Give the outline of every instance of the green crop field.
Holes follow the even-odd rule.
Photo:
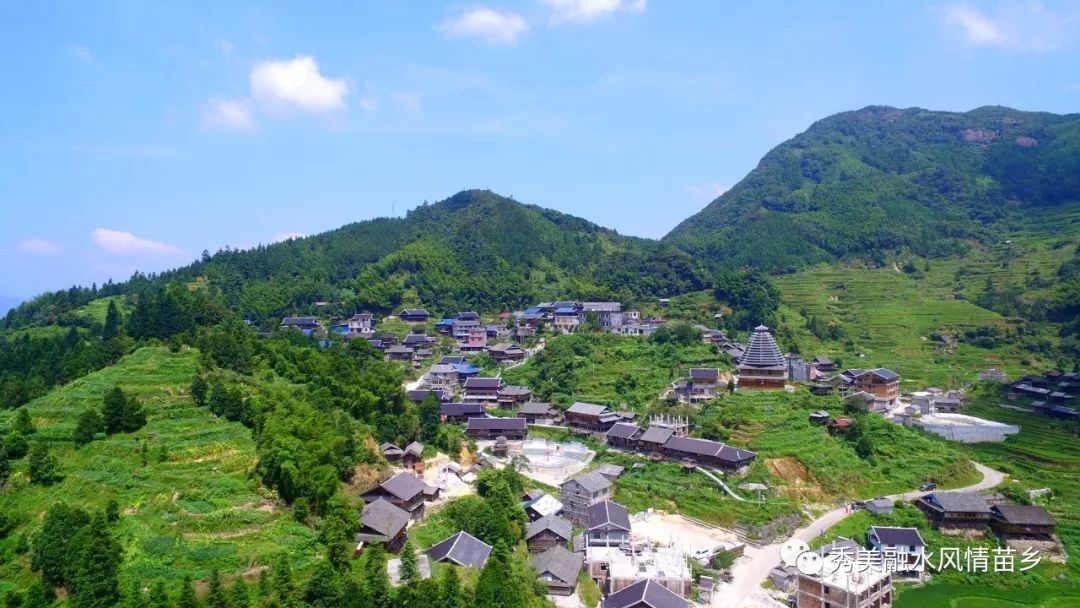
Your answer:
[[[593,402],[615,406],[622,404],[638,411],[659,400],[659,395],[677,379],[687,375],[689,367],[725,367],[713,346],[700,343],[689,345],[656,344],[648,339],[618,336],[609,334],[575,334],[549,337],[546,349],[523,365],[505,371],[503,375],[507,382],[526,385],[543,393],[549,386],[552,401],[566,405],[575,401]]]
[[[23,461],[17,464],[8,489],[0,494],[0,509],[21,523],[0,545],[0,595],[13,586],[25,588],[32,579],[25,557],[16,551],[21,540],[34,532],[43,513],[50,505],[62,501],[88,509],[103,509],[109,500],[117,500],[123,513],[116,532],[126,554],[122,575],[145,582],[159,580],[175,584],[187,573],[200,580],[216,568],[226,576],[255,571],[286,551],[301,566],[315,557],[315,532],[295,522],[250,475],[257,458],[249,430],[238,423],[227,422],[194,405],[185,393],[198,367],[197,352],[188,348],[173,354],[167,349],[146,347],[110,367],[70,383],[27,405],[38,430],[36,436],[49,442],[66,478],[51,488],[28,484]],[[117,384],[143,402],[150,422],[137,433],[113,435],[79,448],[69,441],[75,418],[87,407],[100,407],[104,391]],[[142,442],[148,445],[148,462],[143,465]],[[166,459],[158,461],[161,449]]]

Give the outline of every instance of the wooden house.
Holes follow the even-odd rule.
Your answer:
[[[915,505],[924,512],[932,526],[946,532],[970,531],[983,532],[991,520],[991,510],[984,498],[975,493],[967,492],[934,492],[926,495],[915,501]]]
[[[612,495],[612,484],[607,478],[596,472],[589,472],[565,481],[560,487],[560,497],[564,507],[563,513],[565,517],[573,522],[585,525],[588,520],[588,508],[593,505],[602,501],[610,499]]]
[[[493,407],[497,405],[498,401],[498,391],[502,386],[502,382],[501,378],[478,377],[471,377],[465,380],[462,401],[469,403],[481,403]]]
[[[583,563],[583,556],[569,551],[563,546],[554,546],[536,556],[531,563],[532,568],[536,571],[538,580],[546,584],[550,595],[568,596],[574,593]]]
[[[469,418],[466,424],[466,434],[471,437],[479,439],[494,439],[501,436],[509,440],[523,440],[527,435],[527,421],[522,418]]]
[[[423,309],[403,309],[399,315],[400,320],[407,323],[426,323],[430,317],[430,313]]]
[[[717,468],[725,472],[743,474],[757,456],[754,452],[733,447],[726,444],[705,439],[693,438],[685,436],[672,436],[664,443],[663,452],[667,458],[689,460],[699,464]]]
[[[501,365],[520,362],[524,360],[526,353],[518,344],[514,344],[502,342],[489,348],[488,353],[494,362]]]
[[[572,538],[572,524],[567,520],[557,515],[548,515],[530,523],[527,529],[525,537],[529,551],[534,554],[543,552],[555,546],[566,547]]]
[[[550,425],[557,421],[561,416],[561,412],[549,402],[530,402],[523,403],[519,408],[516,415],[529,421],[530,424],[535,424]]]
[[[464,531],[460,531],[433,546],[426,552],[430,559],[436,562],[451,563],[461,567],[473,568],[479,570],[483,568],[492,550],[492,546],[483,542]]]
[[[398,553],[406,541],[406,528],[411,518],[408,512],[383,499],[377,499],[365,505],[361,517],[361,528],[355,536],[358,554],[365,544],[380,543],[391,553]]]
[[[499,408],[513,410],[517,409],[522,405],[528,402],[532,394],[530,390],[526,387],[517,385],[505,385],[498,389],[497,394],[497,403]]]
[[[570,427],[596,432],[606,433],[613,425],[621,420],[616,413],[606,406],[596,404],[576,402],[564,412],[564,420]]]
[[[406,467],[411,468],[415,468],[418,464],[422,464],[423,460],[422,455],[424,448],[423,444],[414,441],[405,447],[402,459],[402,464]]]
[[[363,500],[368,503],[383,499],[409,513],[411,519],[421,519],[424,514],[424,505],[426,498],[430,493],[424,493],[428,488],[427,484],[410,472],[402,472],[384,481],[370,489],[362,495]]]
[[[653,579],[646,578],[638,581],[610,594],[604,599],[603,608],[690,608],[690,603],[681,596]]]
[[[396,462],[400,462],[404,454],[404,450],[397,446],[391,443],[384,443],[379,447],[384,457],[387,461],[392,463]]]
[[[483,405],[479,403],[444,403],[440,405],[440,417],[443,422],[464,423],[470,418],[481,418],[485,417],[485,410]]]
[[[1056,522],[1047,510],[1041,506],[1009,504],[991,507],[991,518],[990,523],[991,529],[1003,539],[1046,540],[1053,540],[1056,530]]]
[[[637,448],[637,439],[642,434],[642,430],[636,424],[628,423],[616,423],[606,433],[606,441],[609,446],[617,447],[629,450],[633,450]]]

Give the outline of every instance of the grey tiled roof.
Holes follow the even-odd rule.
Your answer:
[[[583,562],[583,555],[572,553],[564,547],[557,545],[535,557],[531,564],[538,574],[549,573],[560,581],[572,586],[576,583],[578,575],[581,570]]]
[[[380,485],[385,491],[402,500],[407,501],[422,493],[426,484],[411,473],[402,472],[385,481]]]
[[[691,379],[718,379],[720,374],[718,368],[690,368],[689,375]]]
[[[1024,525],[1040,525],[1047,526],[1056,524],[1054,519],[1044,507],[1032,505],[1025,505],[1007,504],[993,507],[995,517],[1009,524]]]
[[[556,534],[561,538],[568,540],[572,537],[572,526],[569,521],[556,515],[548,515],[530,523],[525,536],[527,540],[546,530],[550,530]]]
[[[617,592],[609,595],[604,601],[603,608],[689,608],[689,602],[652,579],[646,579],[632,584]]]
[[[588,526],[590,530],[600,527],[607,526],[614,526],[629,532],[631,529],[631,524],[629,514],[626,508],[621,504],[611,501],[606,500],[594,504],[588,507],[587,512]]]
[[[467,422],[467,429],[484,430],[510,430],[521,431],[527,429],[527,420],[523,418],[518,418],[469,418]]]
[[[621,439],[630,439],[640,432],[640,428],[636,424],[622,423],[617,423],[610,428],[606,434],[609,437]]]
[[[885,527],[873,526],[869,529],[878,539],[880,543],[884,545],[901,546],[925,546],[925,543],[917,529],[909,527]]]
[[[638,440],[641,442],[664,445],[668,440],[674,434],[674,430],[668,427],[656,426],[649,426]]]
[[[502,384],[501,378],[479,377],[471,377],[466,380],[464,387],[466,390],[471,389],[498,389]]]
[[[609,480],[598,472],[593,471],[575,477],[565,483],[575,482],[582,486],[587,491],[591,493],[603,490],[608,488],[612,485]]]
[[[936,492],[924,496],[923,500],[933,505],[941,507],[944,511],[951,512],[965,512],[990,513],[990,509],[985,500],[979,495],[975,493],[965,492]]]
[[[526,402],[517,410],[522,414],[545,415],[551,413],[557,413],[553,411],[552,404],[547,402]]]
[[[483,404],[477,403],[444,403],[440,405],[440,411],[441,415],[452,417],[471,416],[480,417],[484,417],[484,409]]]
[[[594,416],[599,416],[604,413],[609,411],[608,407],[603,405],[580,402],[576,402],[567,409],[567,412],[583,415]]]
[[[492,551],[492,547],[463,531],[461,531],[433,546],[426,553],[436,562],[449,561],[461,566],[482,569]]]
[[[775,340],[765,325],[756,327],[744,352],[739,361],[739,366],[764,367],[786,366],[786,362]]]
[[[383,499],[379,499],[368,504],[364,507],[361,518],[363,526],[376,532],[387,540],[392,539],[405,528],[410,519],[411,514]],[[381,540],[370,537],[365,538],[358,538],[358,540]]]

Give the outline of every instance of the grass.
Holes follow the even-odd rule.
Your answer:
[[[976,391],[965,407],[966,413],[1021,426],[1021,431],[1004,442],[961,446],[957,448],[980,462],[1010,474],[1005,490],[1021,496],[1031,489],[1050,487],[1054,495],[1035,501],[1047,508],[1057,521],[1058,533],[1070,555],[1075,556],[1080,549],[1080,453],[1077,449],[1076,424],[1000,407],[1004,400],[998,391],[983,388]],[[931,584],[915,588],[901,587],[895,605],[899,608],[920,608],[924,606],[972,607],[976,606],[1057,608],[1061,606],[1080,606],[1080,569],[1074,556],[1065,565],[1046,561],[1026,575],[940,573]],[[913,509],[900,507],[893,515],[875,520],[866,512],[856,513],[830,529],[824,539],[846,536],[862,542],[867,527],[872,523],[918,527],[930,546],[956,546],[959,541],[954,538],[946,539],[928,527],[924,518]],[[996,544],[992,537],[981,542],[985,544]]]
[[[1045,210],[1036,216],[1018,218],[999,242],[973,246],[964,257],[944,260],[914,260],[918,272],[908,274],[891,268],[877,269],[837,266],[813,268],[773,278],[783,297],[785,325],[792,330],[802,351],[810,355],[821,354],[842,358],[848,366],[887,366],[903,374],[905,389],[928,385],[954,385],[973,380],[976,372],[993,365],[1015,375],[1027,369],[1052,367],[1055,363],[1042,354],[1028,351],[1019,344],[1005,344],[985,350],[961,342],[954,353],[944,352],[929,336],[936,331],[955,332],[978,327],[1025,327],[1033,338],[1058,343],[1055,325],[1028,323],[979,307],[974,302],[991,280],[995,286],[1020,286],[1028,303],[1048,295],[1056,285],[1056,273],[1061,264],[1072,257],[1080,240],[1080,222],[1075,221],[1076,206]],[[851,345],[823,342],[806,331],[802,311],[842,326]],[[853,358],[858,351],[866,352],[866,359]]]
[[[595,608],[599,605],[600,599],[600,591],[596,583],[591,577],[586,569],[583,568],[579,573],[578,578],[578,592],[580,601],[588,608]]]
[[[831,434],[823,427],[809,423],[809,413],[822,408],[836,417],[844,412],[840,399],[833,397],[815,397],[804,391],[793,393],[742,391],[723,396],[694,417],[695,425],[711,427],[719,423],[732,444],[752,450],[759,455],[744,481],[763,482],[784,495],[808,503],[834,504],[856,499],[909,491],[925,480],[933,478],[943,487],[958,487],[978,481],[978,475],[963,453],[939,438],[886,421],[879,416],[865,415],[860,422],[874,452],[870,458],[862,458],[856,453],[854,442],[845,437]]]
[[[642,413],[648,405],[658,402],[660,393],[678,378],[687,374],[690,367],[720,367],[724,365],[714,347],[701,343],[686,345],[658,345],[646,339],[605,334],[582,334],[549,336],[546,348],[524,364],[505,371],[502,376],[508,383],[523,384],[541,392],[550,392],[550,401],[566,405],[578,400],[617,406],[623,405]]]
[[[829,268],[812,270],[774,278],[783,296],[785,325],[794,330],[801,351],[808,356],[827,355],[850,367],[887,367],[903,375],[902,389],[912,390],[929,385],[954,386],[973,379],[977,371],[996,366],[1014,374],[1020,371],[1020,354],[1015,346],[984,349],[963,343],[958,344],[954,353],[945,352],[930,336],[934,332],[963,330],[986,326],[1007,327],[1010,321],[997,313],[980,307],[969,301],[953,299],[949,287],[929,280],[919,281],[906,274],[890,269]],[[851,346],[821,341],[805,330],[804,321],[796,311],[804,312],[843,326]],[[865,352],[865,358],[856,358],[856,352]]]
[[[251,474],[257,458],[249,430],[240,424],[214,418],[208,411],[193,405],[185,391],[198,367],[197,352],[188,348],[174,354],[165,348],[142,348],[113,366],[88,375],[31,402],[27,407],[38,429],[37,437],[48,441],[66,476],[59,484],[46,488],[27,483],[24,461],[18,464],[8,488],[0,493],[0,509],[21,523],[0,547],[0,595],[10,588],[25,588],[33,579],[25,559],[15,555],[20,539],[32,536],[49,505],[64,501],[86,509],[101,510],[110,499],[118,501],[123,515],[115,531],[126,553],[121,578],[149,582],[164,580],[174,587],[186,573],[199,580],[215,569],[228,576],[263,567],[285,551],[299,568],[313,560],[316,552],[315,532],[293,520]],[[78,448],[69,440],[76,416],[88,407],[100,407],[103,393],[117,383],[144,403],[150,422],[137,433],[114,435]],[[144,440],[149,444],[150,460],[143,465],[140,448]],[[160,463],[155,456],[162,447],[168,458]]]

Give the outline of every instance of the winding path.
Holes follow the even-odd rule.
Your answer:
[[[780,561],[780,549],[782,542],[757,548],[747,545],[744,555],[750,559],[742,559],[733,568],[733,582],[721,586],[718,593],[714,593],[714,605],[725,606],[733,608],[746,608],[769,605],[769,601],[760,601],[754,597],[761,590],[761,586],[771,571]],[[808,542],[853,513],[841,506],[820,516],[805,527],[796,531],[791,537]],[[1005,474],[973,461],[974,466],[984,476],[980,482],[963,488],[957,488],[949,491],[962,491],[975,492],[996,487],[1006,478]],[[922,496],[925,492],[914,491],[887,496],[895,501],[909,501]]]
[[[737,500],[744,502],[758,502],[756,501],[750,501],[740,496],[734,492],[718,477],[706,469],[701,467],[697,467],[697,470],[704,474],[722,488],[728,495]]]

